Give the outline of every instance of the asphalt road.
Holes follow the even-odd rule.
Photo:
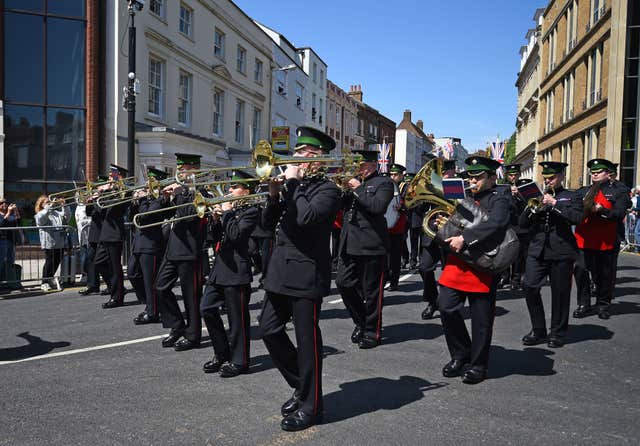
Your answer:
[[[321,324],[325,348],[323,376],[325,423],[297,434],[280,431],[279,407],[292,393],[271,362],[253,326],[251,373],[230,380],[202,373],[201,366],[213,355],[208,337],[201,349],[179,353],[161,347],[160,340],[166,332],[160,325],[134,326],[131,320],[143,307],[134,305],[102,311],[103,296],[79,296],[73,289],[46,295],[0,299],[0,445],[158,445],[162,444],[247,445],[541,444],[640,445],[640,386],[637,379],[640,368],[640,256],[622,253],[612,317],[607,322],[594,317],[571,321],[567,345],[561,349],[521,346],[520,338],[531,328],[523,296],[507,291],[499,291],[489,378],[477,386],[464,385],[459,378],[442,378],[441,368],[449,359],[439,319],[422,321],[421,283],[417,275],[406,276],[398,292],[385,293],[383,345],[363,352],[348,341],[353,326],[340,299],[335,293],[324,300]],[[263,291],[252,294],[251,314],[254,325]],[[549,309],[549,288],[542,289]]]

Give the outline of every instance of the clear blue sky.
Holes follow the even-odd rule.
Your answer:
[[[547,0],[368,0],[333,0],[317,1],[295,0],[235,0],[236,4],[250,16],[285,35],[295,46],[311,46],[328,65],[328,78],[347,92],[351,84],[361,84],[365,102],[399,123],[406,108],[412,110],[413,121],[423,119],[426,132],[441,136],[459,136],[469,152],[482,148],[499,133],[502,138],[510,137],[515,128],[517,91],[514,86],[519,68],[519,49],[525,42],[524,37],[528,29],[534,27],[533,16],[536,8],[547,6]]]

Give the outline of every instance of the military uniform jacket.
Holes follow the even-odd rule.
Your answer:
[[[479,206],[487,211],[489,218],[485,221],[472,228],[467,228],[463,230],[462,235],[467,246],[472,246],[478,243],[487,242],[491,242],[492,246],[496,245],[503,239],[505,230],[509,227],[512,209],[512,202],[509,195],[504,193],[504,189],[497,187],[483,191],[473,196],[474,199]]]
[[[203,246],[206,233],[207,218],[192,217],[194,218],[172,223],[167,243],[167,247],[165,253],[166,259],[170,261],[194,261],[198,259],[202,256]],[[191,191],[183,186],[174,197],[174,204],[178,205],[193,202],[196,193]],[[175,216],[179,217],[196,214],[196,209],[192,206],[184,206],[176,210]],[[200,192],[205,195],[207,191],[201,190]]]
[[[518,220],[521,228],[529,230],[530,240],[528,251],[528,255],[542,260],[571,260],[577,258],[578,250],[572,228],[582,220],[583,213],[582,202],[577,196],[575,192],[560,187],[555,193],[556,203],[555,207],[545,206],[540,211],[533,213],[528,209],[523,212]]]
[[[611,209],[603,208],[599,214],[604,220],[620,222],[623,221],[626,215],[626,211],[631,208],[632,204],[629,195],[629,190],[627,186],[617,181],[608,181],[600,185],[600,190],[604,196],[612,205]],[[577,196],[582,201],[589,190],[591,186],[586,186],[576,191]]]
[[[135,254],[158,254],[163,252],[165,243],[162,231],[162,227],[158,225],[153,227],[142,229],[138,229],[132,226],[134,230],[133,236],[132,251]],[[162,197],[156,198],[146,196],[132,203],[130,207],[130,215],[132,219],[135,214],[159,210],[168,206],[168,200]],[[155,214],[139,218],[138,220],[140,224],[144,225],[161,221],[170,216],[169,212],[160,212]]]
[[[514,230],[520,237],[525,236],[529,233],[529,229],[521,226],[519,222],[520,217],[524,211],[527,205],[526,200],[522,196],[518,195],[513,195],[509,185],[508,192],[504,191],[511,199],[512,203],[512,207],[511,224]]]
[[[248,245],[251,234],[258,222],[259,213],[255,205],[228,211],[223,214],[220,221],[216,222],[212,225],[212,233],[214,242],[219,243],[212,270],[207,283],[223,286],[238,286],[251,284],[252,276]]]
[[[97,243],[100,241],[100,237],[102,225],[106,211],[106,209],[102,209],[98,208],[95,204],[91,205],[86,205],[86,211],[87,215],[91,217],[91,221],[89,229],[88,242],[91,243]]]
[[[258,222],[255,227],[250,237],[259,238],[266,238],[270,239],[274,237],[273,230],[266,228],[262,225],[262,214],[263,210],[262,206],[257,208],[258,216]]]
[[[102,225],[100,233],[99,242],[123,242],[125,238],[125,233],[124,216],[129,208],[129,203],[127,202],[103,210],[104,212]],[[126,198],[132,194],[128,191],[123,198]]]
[[[386,221],[384,216],[388,206],[394,195],[394,182],[387,177],[379,176],[375,173],[368,177],[352,192],[346,194],[344,200],[345,210],[339,245],[339,252],[351,255],[385,255],[388,249],[389,241]]]
[[[319,299],[329,294],[331,277],[330,235],[337,212],[340,206],[340,191],[332,181],[322,178],[299,180],[293,179],[287,180],[280,199],[270,198],[262,214],[262,223],[265,228],[275,228],[275,244],[263,282],[265,291],[309,299]]]

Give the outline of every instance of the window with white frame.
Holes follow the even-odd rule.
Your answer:
[[[223,136],[224,120],[224,91],[216,89],[214,90],[213,103],[213,134],[219,137]]]
[[[565,14],[566,18],[566,27],[567,31],[566,46],[566,53],[568,54],[575,46],[577,42],[577,17],[578,7],[577,0],[573,0],[567,8],[567,10]]]
[[[597,157],[597,153],[599,133],[599,127],[592,127],[585,132],[584,136],[584,140],[583,167],[583,186],[590,185],[591,183],[590,175],[589,170],[587,166],[588,161]]]
[[[602,60],[602,56],[603,44],[601,43],[591,51],[588,57],[588,88],[587,105],[589,108],[601,100],[601,82]]]
[[[180,72],[179,77],[178,100],[178,123],[185,126],[189,126],[191,117],[192,87],[192,76],[189,74],[184,72]]]
[[[552,89],[547,95],[547,100],[546,109],[547,113],[546,120],[546,124],[545,128],[547,133],[552,131],[554,127],[554,118],[555,108],[554,103],[555,99],[555,95]]]
[[[216,28],[214,32],[214,55],[221,60],[225,60],[225,43],[226,37],[223,32]]]
[[[193,27],[193,10],[188,6],[185,3],[181,3],[180,6],[179,27],[179,31],[183,34],[187,36],[192,37]]]
[[[591,25],[593,25],[601,18],[601,3],[603,3],[604,3],[604,0],[591,0]],[[604,8],[604,4],[602,6]]]
[[[296,105],[299,109],[304,110],[304,88],[300,83],[296,82],[296,86],[295,90],[296,96]]]
[[[154,14],[164,19],[165,17],[165,0],[150,0],[149,5],[149,10]]]
[[[244,132],[245,106],[245,102],[239,99],[236,102],[235,125],[235,142],[239,144],[244,144]]]
[[[261,136],[260,133],[261,126],[262,110],[256,107],[254,107],[253,111],[252,128],[251,143],[251,147],[255,147],[257,141],[259,141]]]
[[[563,121],[566,122],[573,118],[573,100],[574,96],[575,74],[575,70],[573,70],[563,79],[564,91],[563,114]]]
[[[561,162],[567,163],[568,165],[565,171],[565,174],[568,181],[569,177],[570,179],[571,171],[572,145],[570,139],[561,144]]]
[[[340,128],[341,126],[341,108],[337,103],[335,108],[336,114],[336,128]]]
[[[323,90],[325,85],[324,76],[324,70],[321,69],[320,72],[320,89]]]
[[[242,46],[238,45],[237,50],[237,71],[246,74],[246,60],[247,58],[246,51]]]
[[[263,62],[257,58],[255,59],[254,76],[254,81],[257,83],[262,84],[263,82]]]
[[[318,71],[317,63],[315,62],[313,62],[312,67],[312,79],[315,84],[317,81],[317,76],[318,74],[317,69]]]
[[[149,88],[148,109],[149,113],[156,116],[161,116],[163,107],[163,89],[164,67],[164,62],[151,56],[149,59],[149,79],[148,84]]]
[[[287,92],[287,71],[280,70],[275,72],[276,74],[275,85],[276,93],[282,96],[286,96]]]
[[[557,26],[550,31],[548,39],[548,71],[550,72],[554,70],[555,66],[556,59],[557,39]]]

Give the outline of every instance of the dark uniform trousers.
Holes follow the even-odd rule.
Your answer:
[[[411,227],[409,231],[410,245],[410,264],[414,266],[416,265],[418,257],[420,246],[420,238],[422,230],[422,227]]]
[[[366,256],[342,254],[340,258],[336,282],[344,303],[355,324],[363,329],[365,336],[380,340],[381,336],[383,300],[383,289],[385,281],[385,268],[386,256]]]
[[[122,265],[122,252],[123,242],[99,242],[94,260],[96,271],[104,277],[110,277],[110,282],[108,284],[112,300],[119,302],[124,301],[124,277]]]
[[[321,375],[322,377],[322,338],[319,322],[321,300],[289,296],[270,292],[266,292],[260,319],[260,326],[263,340],[275,365],[292,388],[297,389],[301,403],[300,408],[307,414],[315,416],[322,413],[323,405]],[[295,329],[297,349],[291,341],[285,330],[286,323],[292,316]]]
[[[171,328],[172,332],[181,334],[186,338],[199,344],[201,337],[202,327],[200,313],[200,303],[202,291],[202,260],[169,261],[165,256],[160,266],[156,281],[156,288],[158,292],[160,312],[162,316],[162,323],[164,328]],[[175,295],[172,290],[179,276],[183,303],[187,314],[187,320],[186,325]]]
[[[516,288],[522,286],[522,277],[525,271],[525,267],[527,260],[527,254],[529,242],[529,238],[528,234],[516,233],[519,241],[519,249],[518,256],[516,260],[510,268],[510,282],[513,288]]]
[[[436,266],[441,257],[441,249],[437,243],[433,242],[428,247],[424,246],[421,247],[421,251],[419,272],[423,281],[423,301],[427,302],[433,305],[437,304],[438,290],[435,275]]]
[[[438,298],[438,305],[444,330],[445,337],[452,359],[462,360],[469,363],[473,368],[486,370],[488,365],[495,313],[496,297],[496,280],[494,280],[488,293],[469,293],[442,286]],[[468,296],[472,323],[472,335],[470,339],[461,311],[464,305]]]
[[[390,242],[390,248],[388,257],[389,273],[389,280],[392,285],[398,285],[399,281],[402,257],[403,244],[406,245],[404,234],[389,234]]]
[[[598,310],[607,310],[611,302],[613,293],[615,272],[613,271],[612,264],[615,259],[615,250],[600,251],[585,249],[581,251],[583,252],[585,268],[577,268],[574,272],[577,285],[578,299],[578,305],[583,305],[589,307],[591,302],[589,272],[596,288],[596,300],[595,305]]]
[[[150,316],[159,316],[158,298],[155,286],[156,277],[162,257],[155,254],[147,253],[132,253],[129,258],[127,270],[127,276],[133,287],[139,302],[146,304],[145,312]]]
[[[251,285],[239,286],[223,286],[208,284],[205,290],[200,306],[200,310],[211,339],[215,354],[221,362],[229,361],[245,369],[249,366],[250,348],[250,326],[249,303],[251,291]],[[229,335],[227,335],[219,309],[224,303],[229,323]]]
[[[87,288],[94,289],[98,289],[100,285],[100,275],[98,269],[96,266],[95,259],[99,244],[98,243],[90,242],[87,247],[87,251],[85,269],[87,273]],[[111,287],[111,277],[110,262],[109,265],[109,269],[102,276],[109,290]]]
[[[550,281],[552,298],[550,335],[554,337],[563,338],[567,332],[570,307],[571,277],[574,265],[574,260],[545,260],[528,255],[524,280],[526,302],[530,314],[533,330],[537,333],[546,333],[546,325],[544,308],[540,291],[548,275]]]

